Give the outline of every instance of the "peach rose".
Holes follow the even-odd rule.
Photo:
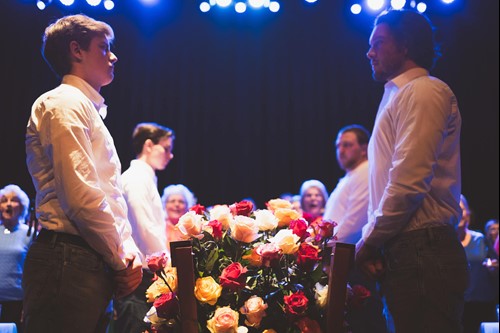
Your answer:
[[[209,211],[210,215],[210,220],[218,220],[222,225],[222,229],[225,230],[229,229],[229,227],[233,219],[233,216],[228,205],[216,205]]]
[[[240,313],[244,314],[246,317],[245,324],[249,326],[259,328],[262,318],[266,316],[265,310],[269,307],[266,303],[264,303],[263,299],[255,295],[250,297],[240,309]]]
[[[301,214],[295,210],[294,210],[290,208],[280,208],[276,210],[275,209],[274,214],[279,221],[278,226],[279,227],[288,227],[291,221],[301,218]]]
[[[255,220],[255,221],[258,226],[260,231],[267,231],[276,229],[279,221],[270,210],[257,210],[254,212]]]
[[[222,292],[222,287],[210,276],[206,276],[208,277],[199,278],[196,280],[194,292],[195,296],[199,301],[203,303],[207,303],[211,305],[215,305]]]
[[[248,254],[242,256],[243,261],[244,260],[246,260],[250,263],[248,264],[255,267],[260,267],[262,264],[262,260],[261,256],[257,253],[257,248],[253,248]]]
[[[266,204],[267,208],[272,211],[276,211],[277,209],[282,208],[290,209],[292,208],[292,204],[287,200],[281,199],[277,198],[279,199],[275,199],[269,200]]]
[[[154,302],[155,299],[161,295],[171,292],[170,290],[163,280],[159,278],[150,285],[145,294],[146,296],[147,302]],[[178,285],[176,268],[167,266],[164,270],[164,277],[169,285],[173,292],[177,292]]]
[[[228,306],[224,307],[221,307],[216,310],[213,317],[207,321],[207,329],[212,333],[237,333],[238,328],[239,314]]]
[[[197,214],[193,211],[189,211],[182,216],[181,216],[177,225],[180,232],[184,235],[188,237],[195,237],[201,239],[204,235],[200,235],[202,231],[203,221],[203,217]]]
[[[282,250],[284,254],[293,254],[297,252],[299,248],[299,243],[300,237],[294,234],[292,230],[288,229],[281,229],[273,238],[269,239],[270,242],[275,244]]]
[[[230,226],[231,233],[231,237],[236,240],[245,243],[250,243],[254,241],[260,237],[258,225],[255,222],[255,220],[249,217],[239,215],[234,217],[233,221]]]

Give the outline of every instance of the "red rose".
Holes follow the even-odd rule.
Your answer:
[[[305,271],[312,271],[315,264],[321,260],[319,256],[319,250],[311,244],[305,243],[301,243],[301,244],[297,253],[297,264]]]
[[[307,232],[308,224],[305,220],[301,219],[297,219],[299,220],[293,220],[290,222],[289,229],[291,229],[295,235],[299,236],[302,240],[308,237],[310,234]]]
[[[212,230],[212,236],[216,239],[221,239],[222,237],[223,232],[222,229],[222,223],[217,220],[213,220],[208,223],[209,228],[210,226]]]
[[[177,314],[179,310],[179,306],[177,298],[175,297],[175,293],[167,293],[163,294],[154,301],[153,306],[155,307],[158,317],[160,317],[168,320],[174,318]]]
[[[297,291],[296,293],[292,293],[292,294],[288,296],[284,296],[285,310],[288,313],[294,315],[303,315],[307,309],[308,304],[308,300],[307,298],[302,291]]]
[[[234,204],[229,207],[233,215],[237,215],[250,216],[253,210],[253,203],[249,201],[245,200],[239,202]]]
[[[152,255],[147,257],[146,260],[148,267],[149,268],[151,272],[155,273],[162,270],[166,267],[167,261],[167,257],[166,259],[165,253],[162,253],[158,255]]]
[[[361,285],[355,285],[351,288],[352,290],[352,295],[349,303],[352,308],[358,308],[358,309],[362,307],[366,299],[371,296],[371,292],[368,289]]]
[[[206,211],[205,206],[198,204],[196,204],[190,208],[190,210],[195,212],[198,215],[204,215],[202,214]]]
[[[236,262],[226,267],[222,272],[219,278],[221,287],[227,288],[231,290],[243,289],[246,285],[246,278],[247,268],[243,267],[240,263]]]

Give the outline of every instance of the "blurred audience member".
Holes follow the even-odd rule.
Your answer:
[[[497,254],[495,258],[495,252],[493,247],[496,240],[499,234],[499,221],[496,219],[490,219],[485,225],[485,240],[488,250],[488,254],[491,258],[495,259],[499,259]]]
[[[485,242],[485,238],[483,234],[469,229],[471,213],[468,203],[465,197],[461,194],[460,206],[462,209],[462,216],[457,229],[458,236],[465,250],[470,268],[470,282],[465,294],[465,304],[463,316],[463,321],[464,333],[477,333],[480,327],[481,322],[488,322],[497,321],[496,310],[496,300],[498,296],[498,261],[493,262],[491,259],[487,258],[487,250]],[[497,272],[495,280],[495,266]]]
[[[322,219],[326,202],[328,197],[328,193],[324,184],[318,180],[312,179],[303,182],[300,189],[300,195],[301,197],[300,204],[304,218],[310,223],[312,223]]]
[[[0,190],[0,303],[1,307],[0,312],[0,322],[14,322],[18,328],[18,332],[21,332],[21,324],[23,291],[21,285],[23,266],[31,238],[27,235],[28,227],[25,223],[26,218],[28,217],[29,199],[25,192],[18,186],[10,184]]]
[[[183,234],[177,229],[177,224],[181,216],[188,212],[190,208],[196,204],[197,200],[193,193],[185,186],[181,184],[171,185],[164,188],[162,198],[161,197],[166,216],[166,227],[167,247],[169,248],[170,242],[183,240]]]

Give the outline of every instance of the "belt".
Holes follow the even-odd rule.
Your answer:
[[[410,241],[416,237],[426,237],[431,240],[432,240],[438,237],[449,236],[454,237],[458,237],[454,228],[452,225],[443,225],[441,226],[436,226],[414,230],[403,232],[390,240],[383,247],[387,249],[392,246],[395,242],[404,241]]]
[[[67,243],[75,245],[82,247],[91,249],[87,242],[80,236],[66,233],[58,232],[42,228],[42,229],[36,238],[35,242],[48,243],[54,245],[57,243]]]

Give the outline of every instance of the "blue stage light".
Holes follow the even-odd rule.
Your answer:
[[[269,9],[270,11],[276,13],[274,12],[278,12],[280,8],[280,4],[276,1],[271,1],[269,5]]]
[[[92,6],[98,6],[101,2],[101,0],[87,0],[87,3]]]
[[[238,13],[243,13],[245,12],[247,7],[245,3],[243,2],[237,2],[235,5],[235,11]]]
[[[391,7],[394,9],[401,9],[405,6],[406,2],[406,0],[391,0]]]
[[[115,4],[114,3],[112,0],[105,0],[104,3],[104,5],[105,9],[110,10],[112,10],[113,9]]]
[[[417,9],[420,13],[424,13],[426,11],[427,7],[427,5],[423,2],[421,2],[417,4]]]
[[[367,0],[367,4],[370,9],[374,11],[376,11],[380,10],[384,6],[385,2],[384,0]]]
[[[66,6],[70,6],[74,4],[74,0],[60,0],[61,4],[65,5]]]
[[[207,2],[202,2],[199,7],[201,12],[207,12],[209,11],[211,7],[209,3]]]
[[[362,9],[361,5],[359,4],[353,4],[350,9],[352,13],[356,15],[360,13]]]

